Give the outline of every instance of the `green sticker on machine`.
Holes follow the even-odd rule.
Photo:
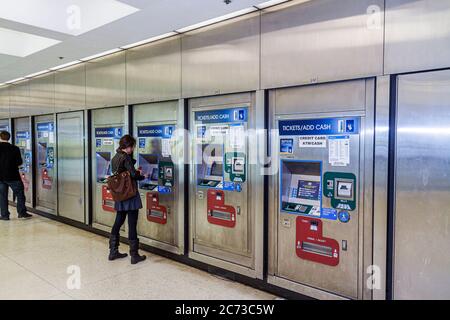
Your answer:
[[[168,187],[172,187],[174,184],[174,165],[172,161],[159,161],[159,178],[162,183],[162,186]]]
[[[351,211],[355,210],[356,206],[356,177],[353,173],[331,172],[326,172],[324,175],[323,186],[323,190],[324,196],[331,199],[331,204],[333,208],[347,210]]]
[[[240,152],[229,152],[225,154],[225,172],[229,174],[231,182],[246,182],[246,157],[244,153]]]

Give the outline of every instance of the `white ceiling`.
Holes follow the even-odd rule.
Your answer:
[[[58,43],[35,53],[22,57],[0,53],[0,83],[23,77],[31,74],[112,49],[121,47],[218,17],[258,5],[268,0],[234,0],[228,5],[221,0],[46,0],[3,0],[0,9],[0,28],[50,39]],[[69,18],[80,9],[81,25],[74,29],[67,27],[67,23],[77,23]],[[4,39],[0,39],[2,46],[9,46]],[[73,2],[79,6],[74,9]]]

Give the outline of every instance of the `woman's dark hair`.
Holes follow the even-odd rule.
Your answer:
[[[133,147],[136,146],[136,139],[130,135],[128,134],[126,135],[125,135],[120,139],[119,146],[119,150],[121,150],[125,149],[129,147]]]

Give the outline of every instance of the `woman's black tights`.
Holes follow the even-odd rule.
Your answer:
[[[133,210],[129,211],[119,211],[117,212],[116,217],[111,233],[113,235],[119,236],[120,230],[120,229],[124,223],[127,216],[128,216],[128,224],[129,234],[128,239],[131,240],[137,240],[137,228],[138,214],[138,210]]]

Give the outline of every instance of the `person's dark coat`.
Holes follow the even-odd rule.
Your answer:
[[[21,180],[19,172],[19,168],[23,163],[21,154],[20,149],[16,146],[6,142],[0,142],[0,181],[16,181]]]

